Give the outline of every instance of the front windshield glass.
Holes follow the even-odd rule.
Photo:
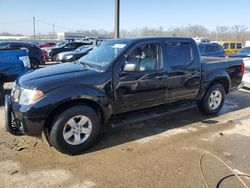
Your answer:
[[[111,64],[116,57],[123,51],[128,44],[128,41],[114,40],[110,41],[107,41],[103,42],[97,46],[93,48],[93,50],[89,52],[90,53],[85,56],[84,56],[80,59],[79,60],[80,63],[86,64],[90,66],[94,67],[98,69],[104,70],[107,66]]]
[[[246,47],[238,51],[238,53],[250,54],[250,47]]]

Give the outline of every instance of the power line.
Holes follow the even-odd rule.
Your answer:
[[[49,23],[45,21],[38,19],[36,21],[43,24],[52,26],[56,28],[60,28],[69,30],[71,29],[60,25],[59,25],[51,23]]]
[[[19,23],[30,22],[33,20],[29,19],[27,19],[23,20],[12,21],[4,22],[0,22],[0,24],[14,24]]]

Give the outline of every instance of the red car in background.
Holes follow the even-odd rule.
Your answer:
[[[49,57],[47,51],[41,48],[44,58],[44,61],[47,62],[49,61]]]
[[[48,43],[43,43],[38,45],[39,48],[46,48],[53,47],[57,44],[53,42],[46,42]]]

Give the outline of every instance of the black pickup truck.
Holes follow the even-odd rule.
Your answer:
[[[103,42],[96,47],[79,62],[60,64],[37,70],[23,75],[17,80],[10,96],[5,95],[6,121],[6,130],[15,135],[24,135],[37,136],[44,132],[51,145],[61,152],[68,154],[80,153],[94,143],[103,127],[110,124],[113,120],[122,115],[128,115],[135,114],[139,111],[181,101],[196,101],[200,110],[206,114],[217,114],[223,106],[226,94],[233,89],[237,89],[241,83],[244,67],[242,60],[219,58],[201,58],[195,41],[188,38],[153,38],[116,39]]]

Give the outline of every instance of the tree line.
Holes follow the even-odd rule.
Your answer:
[[[200,38],[209,39],[213,41],[223,41],[227,40],[234,41],[240,41],[244,43],[246,42],[244,41],[250,40],[250,31],[248,31],[248,27],[244,25],[237,25],[229,27],[230,26],[217,26],[215,31],[209,31],[208,29],[201,25],[189,25],[191,26],[181,27],[171,27],[166,30],[163,29],[163,27],[154,28],[150,27],[138,28],[130,31],[122,29],[120,32],[120,36],[125,38],[127,37],[150,36],[172,36],[183,37]],[[98,36],[100,35],[106,37],[112,38],[114,35],[114,33],[103,30],[79,30],[75,32],[77,32],[85,34],[87,36]]]
[[[172,36],[183,37],[200,38],[209,39],[213,41],[223,41],[227,40],[234,41],[240,41],[244,43],[248,40],[250,40],[250,32],[247,26],[243,25],[225,26],[217,26],[215,30],[211,31],[205,27],[201,25],[188,25],[190,26],[176,27],[171,27],[164,30],[163,27],[151,28],[153,27],[146,27],[129,30],[122,29],[120,32],[120,36],[124,38],[128,37],[151,36]],[[107,31],[102,29],[98,30],[91,29],[93,30],[86,30],[68,31],[73,32],[80,33],[87,36],[101,36],[111,38],[114,36],[114,32]],[[39,33],[38,36],[52,36],[52,33],[44,34]],[[14,34],[3,32],[5,33],[0,33],[0,35],[9,36]],[[15,35],[21,36],[21,34],[17,34]]]

